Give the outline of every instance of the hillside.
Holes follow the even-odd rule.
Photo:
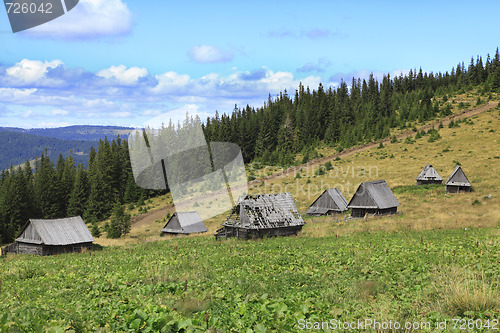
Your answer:
[[[15,166],[22,164],[28,160],[32,160],[42,155],[47,149],[47,154],[51,159],[56,160],[59,154],[63,154],[64,158],[68,156],[70,149],[73,153],[73,157],[77,163],[81,162],[86,164],[88,160],[88,154],[92,145],[96,144],[91,141],[87,141],[65,140],[49,137],[37,135],[6,131],[0,131],[0,170],[9,168],[11,164]]]
[[[310,203],[326,188],[339,187],[348,201],[362,181],[385,179],[396,195],[401,204],[398,215],[369,221],[365,223],[348,222],[332,223],[332,218],[306,218],[307,224],[300,237],[334,234],[340,235],[358,231],[390,231],[458,228],[476,226],[497,226],[500,222],[500,205],[498,173],[500,172],[498,148],[500,144],[500,111],[496,100],[467,110],[453,109],[453,115],[417,125],[418,132],[436,128],[441,138],[429,143],[430,133],[415,140],[416,131],[399,128],[393,132],[398,141],[393,143],[388,139],[383,141],[384,148],[379,148],[379,142],[354,147],[340,153],[325,145],[317,151],[325,157],[285,170],[274,167],[247,166],[247,175],[257,178],[249,183],[250,193],[275,193],[285,191],[292,192],[300,212],[305,212]],[[141,242],[145,239],[160,240],[159,231],[165,222],[166,214],[174,212],[170,195],[153,198],[147,203],[148,213],[139,215],[137,206],[129,212],[134,215],[131,236],[117,241],[101,237],[98,242],[104,245]],[[454,168],[459,161],[476,191],[467,194],[445,195],[444,186],[424,190],[415,188],[415,179],[425,164],[431,163],[445,180]],[[228,214],[222,214],[206,222],[208,229],[210,238]],[[468,102],[473,103],[478,96],[473,93],[454,96],[452,103]],[[323,175],[316,175],[318,168],[330,160],[334,168]],[[449,123],[460,122],[451,129]],[[440,122],[444,127],[439,129]]]
[[[131,128],[112,126],[93,126],[86,125],[82,126],[72,126],[57,128],[27,129],[7,127],[0,127],[0,170],[9,168],[12,163],[14,166],[22,164],[27,160],[33,160],[38,157],[47,150],[48,156],[55,161],[60,153],[66,158],[70,150],[74,153],[73,156],[77,164],[81,162],[86,166],[88,161],[88,155],[91,146],[97,147],[96,141],[102,140],[106,137],[110,140],[118,136],[125,137],[130,133]]]
[[[117,137],[119,135],[123,137],[128,135],[133,128],[128,127],[112,126],[79,125],[75,125],[73,126],[55,128],[37,128],[27,129],[11,127],[0,127],[0,132],[12,132],[36,135],[39,136],[55,138],[65,140],[90,141],[97,141],[106,137],[111,138]]]

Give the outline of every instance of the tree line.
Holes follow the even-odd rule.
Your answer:
[[[240,109],[236,105],[231,115],[216,113],[214,117],[208,117],[203,127],[208,141],[227,141],[235,143],[241,147],[245,162],[256,160],[267,164],[286,165],[294,164],[297,153],[302,153],[306,160],[312,157],[313,148],[321,141],[336,147],[340,150],[357,144],[379,140],[388,136],[391,128],[398,127],[404,128],[411,123],[426,121],[436,116],[445,116],[451,114],[451,104],[435,99],[435,97],[464,92],[480,85],[483,92],[500,92],[500,58],[498,47],[492,60],[489,56],[484,63],[482,57],[472,58],[468,67],[462,62],[448,72],[430,73],[412,70],[406,75],[402,75],[392,78],[386,74],[379,83],[372,74],[367,80],[353,78],[349,86],[344,80],[338,87],[325,89],[321,84],[315,91],[300,84],[293,97],[285,91],[274,99],[270,96],[263,106],[256,109],[249,106]]]
[[[241,109],[236,106],[231,115],[223,114],[208,118],[202,126],[207,141],[233,142],[241,147],[245,162],[256,161],[268,164],[290,165],[298,162],[296,156],[302,154],[302,163],[314,157],[315,147],[321,142],[337,147],[338,151],[357,144],[378,140],[389,136],[390,129],[396,127],[404,128],[416,122],[422,122],[437,116],[450,115],[451,106],[446,95],[466,92],[477,86],[484,92],[500,92],[500,57],[498,48],[492,60],[489,55],[484,63],[481,57],[472,58],[469,65],[459,64],[449,72],[436,74],[413,70],[407,74],[392,78],[386,74],[380,83],[371,74],[368,80],[352,79],[350,86],[343,80],[338,87],[325,89],[321,84],[314,91],[300,84],[292,98],[285,90],[274,99],[270,96],[265,104],[257,109],[247,106]],[[106,139],[99,141],[97,150],[92,147],[89,154],[87,169],[82,163],[76,164],[72,153],[65,159],[61,154],[54,165],[45,152],[36,161],[33,169],[28,161],[21,167],[4,170],[0,175],[0,243],[11,242],[29,218],[56,218],[81,215],[87,223],[93,223],[93,233],[99,233],[96,223],[110,217],[114,210],[112,222],[108,227],[108,234],[119,235],[128,228],[117,222],[125,219],[123,209],[118,208],[125,203],[140,203],[149,197],[168,192],[142,189],[136,185],[132,173],[127,142],[119,137],[110,142]],[[187,116],[183,126],[199,124],[199,119]]]
[[[126,203],[142,203],[149,197],[167,192],[146,190],[136,186],[133,176],[129,156],[127,142],[119,137],[110,142],[106,139],[99,141],[97,151],[93,146],[90,150],[87,169],[80,162],[77,166],[71,153],[66,159],[60,154],[55,164],[50,159],[45,152],[37,159],[33,168],[28,161],[21,167],[3,170],[0,175],[0,244],[11,242],[28,220],[37,218],[50,219],[81,215],[86,222],[94,225],[93,234],[99,233],[96,223],[110,217],[115,210],[116,219],[120,219],[123,215],[116,207]],[[112,223],[107,231],[113,235],[119,235],[128,230],[121,225],[116,225]]]

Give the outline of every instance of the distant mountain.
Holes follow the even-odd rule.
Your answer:
[[[115,138],[119,135],[124,139],[134,129],[130,127],[108,126],[80,125],[73,126],[56,128],[42,128],[26,129],[11,127],[0,127],[0,132],[11,132],[36,135],[39,136],[55,138],[65,140],[93,141],[97,141],[100,139],[104,139],[107,135],[108,139]]]
[[[88,156],[91,146],[97,146],[97,141],[106,137],[111,141],[118,136],[122,137],[126,140],[132,128],[112,126],[68,126],[70,127],[37,129],[27,129],[7,127],[0,127],[0,170],[7,169],[12,165],[16,166],[23,163],[27,160],[31,161],[40,156],[46,149],[51,160],[55,163],[60,153],[66,158],[71,150],[76,163],[83,162],[85,166],[88,160]]]

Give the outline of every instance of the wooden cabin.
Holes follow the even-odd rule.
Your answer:
[[[57,219],[30,219],[21,231],[15,242],[2,250],[3,254],[9,253],[20,254],[49,255],[72,252],[81,252],[83,249],[92,250],[94,240],[88,228],[80,216],[67,218]]]
[[[454,170],[445,183],[447,193],[472,192],[472,186],[461,167],[457,165]]]
[[[208,230],[199,214],[195,211],[190,211],[188,212],[180,212],[174,213],[161,231],[164,234],[183,234],[200,233],[207,232]]]
[[[434,168],[431,164],[427,164],[420,173],[416,179],[417,183],[417,185],[436,184],[442,184],[443,179],[439,174]]]
[[[352,217],[363,217],[366,215],[380,215],[393,214],[397,213],[397,208],[400,204],[389,187],[385,180],[378,180],[376,181],[362,182],[348,204],[348,209],[352,209]]]
[[[220,238],[235,237],[246,239],[259,238],[266,236],[286,236],[295,235],[302,230],[303,225],[305,224],[297,208],[291,193],[248,195],[241,197],[237,205],[234,206],[226,222],[222,223],[222,228],[218,230],[215,235],[216,239]]]
[[[344,196],[338,188],[326,189],[309,207],[307,214],[309,216],[317,216],[330,215],[347,211],[347,207],[348,203]]]

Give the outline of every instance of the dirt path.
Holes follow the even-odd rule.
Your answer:
[[[276,173],[272,175],[256,179],[248,183],[249,186],[259,184],[263,181],[277,179],[293,174],[302,167],[313,165],[322,164],[335,158],[338,157],[344,158],[360,152],[375,148],[379,145],[379,141],[375,143],[371,143],[353,147],[336,154],[312,160],[305,164],[288,168],[282,172]],[[426,130],[439,126],[439,124],[442,120],[443,125],[447,126],[451,120],[457,120],[467,117],[471,117],[491,109],[497,105],[497,102],[490,102],[486,104],[470,110],[466,110],[440,119],[418,128],[419,131]],[[162,219],[166,216],[169,211],[173,213],[175,210],[172,204],[155,210],[152,210],[147,213],[136,216],[131,219],[131,223],[134,229],[135,228],[150,224],[157,220]],[[416,135],[411,129],[397,135],[398,140],[405,139],[406,137]],[[381,141],[388,144],[392,138],[388,138]]]

